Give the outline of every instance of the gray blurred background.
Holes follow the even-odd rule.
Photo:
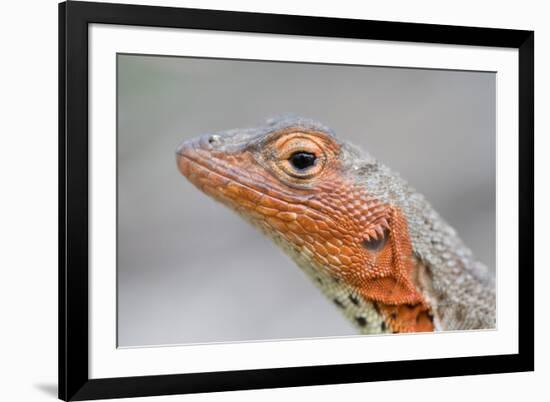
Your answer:
[[[495,269],[495,77],[494,73],[204,59],[131,55],[118,55],[118,346],[134,346],[345,335],[355,334],[355,330],[282,252],[236,215],[199,192],[182,177],[176,167],[174,149],[184,139],[206,132],[257,125],[269,117],[289,112],[316,119],[333,128],[339,137],[354,142],[397,171],[428,199],[439,213],[453,226],[482,262]]]

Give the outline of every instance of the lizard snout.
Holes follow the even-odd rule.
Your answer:
[[[177,165],[181,173],[188,177],[189,175],[189,167],[191,161],[203,161],[205,164],[211,156],[210,152],[216,150],[223,143],[221,136],[217,134],[205,134],[184,141],[177,147],[176,152]]]
[[[183,142],[177,147],[176,152],[176,158],[178,167],[180,171],[183,175],[187,177],[189,176],[191,160],[195,160],[198,156],[197,150],[201,150],[201,137],[197,137],[195,138],[189,139]]]
[[[176,150],[177,154],[184,155],[190,152],[194,152],[198,149],[207,150],[211,150],[216,145],[220,142],[220,136],[215,134],[206,134],[186,140],[179,145]]]

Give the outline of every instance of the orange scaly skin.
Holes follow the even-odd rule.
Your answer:
[[[224,149],[223,139],[218,136],[204,137],[184,143],[178,150],[177,159],[179,170],[200,190],[235,210],[267,233],[283,239],[285,245],[306,258],[312,265],[352,288],[366,301],[374,303],[390,330],[394,332],[425,332],[434,330],[429,303],[417,286],[414,279],[416,266],[408,230],[407,221],[399,208],[384,203],[368,193],[366,189],[350,180],[339,157],[340,145],[327,133],[300,127],[285,127],[266,136],[252,145]],[[315,165],[303,172],[297,172],[289,162],[291,155],[298,151],[309,152],[317,156]]]

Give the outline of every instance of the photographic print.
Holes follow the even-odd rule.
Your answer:
[[[120,54],[117,58],[118,320],[118,346],[123,347],[197,343],[248,341],[416,332],[495,329],[496,325],[495,286],[495,201],[496,75],[491,72],[401,68]]]
[[[70,1],[59,6],[59,397],[67,401],[498,373],[533,370],[533,31],[362,20]]]

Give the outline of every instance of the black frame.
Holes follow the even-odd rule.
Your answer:
[[[528,371],[534,370],[534,96],[534,32],[517,30],[299,16],[252,13],[70,1],[59,5],[59,399],[78,400],[204,392],[435,377]],[[515,48],[519,50],[519,262],[519,342],[517,354],[319,366],[99,379],[90,379],[88,375],[88,89],[88,27],[89,23],[96,23],[298,35],[344,38],[370,39]]]

